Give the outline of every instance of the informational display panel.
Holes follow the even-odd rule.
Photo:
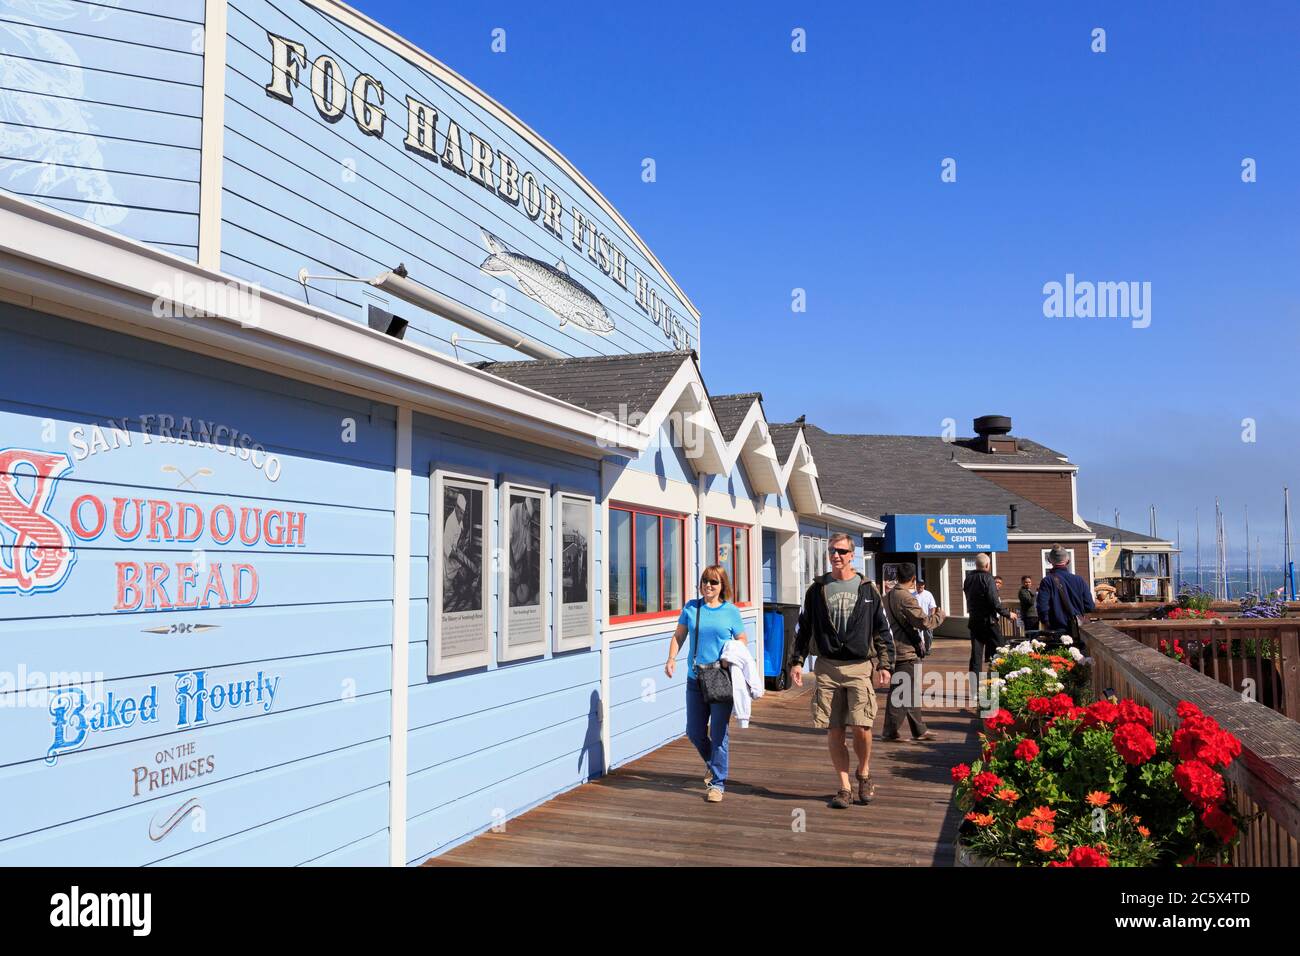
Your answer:
[[[546,553],[544,546],[549,530],[548,516],[549,492],[503,482],[500,487],[502,546],[500,571],[502,576],[498,661],[506,661],[540,655],[545,652],[547,634]]]
[[[557,587],[554,650],[561,651],[591,647],[595,632],[594,580],[592,554],[595,503],[592,497],[564,493],[558,496],[558,519],[556,527]]]
[[[486,480],[435,470],[431,484],[430,508],[432,535],[430,570],[431,615],[428,660],[428,673],[432,675],[484,666],[490,662],[489,570],[490,566],[486,519],[489,512],[491,484]]]

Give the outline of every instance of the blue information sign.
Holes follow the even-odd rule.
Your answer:
[[[1001,515],[913,514],[886,515],[885,550],[896,552],[948,553],[953,552],[999,552],[1007,550],[1007,536],[1006,517]]]

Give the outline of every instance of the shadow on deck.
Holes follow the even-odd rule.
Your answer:
[[[756,703],[749,729],[732,724],[730,778],[723,804],[704,802],[703,764],[685,737],[507,822],[502,832],[488,832],[424,864],[434,866],[472,865],[671,866],[734,864],[751,866],[852,865],[945,866],[952,864],[952,846],[960,817],[951,803],[950,766],[976,756],[978,727],[973,710],[955,706],[926,708],[925,719],[939,739],[925,743],[911,742],[904,728],[904,743],[884,743],[879,739],[886,697],[881,691],[870,765],[877,796],[871,805],[833,811],[828,805],[837,785],[822,732],[810,728],[809,680],[802,689],[769,694]],[[939,639],[925,665],[928,673],[963,671],[970,651],[967,640]]]

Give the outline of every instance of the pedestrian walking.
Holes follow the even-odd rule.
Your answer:
[[[827,729],[831,761],[837,775],[838,789],[829,806],[836,809],[846,809],[854,799],[849,776],[849,758],[845,748],[846,732],[851,731],[854,751],[857,758],[857,803],[866,804],[873,800],[875,787],[870,779],[871,731],[877,708],[874,680],[887,688],[895,657],[894,641],[878,588],[853,569],[854,544],[851,536],[841,533],[831,536],[829,557],[832,571],[817,578],[807,589],[797,626],[791,675],[795,686],[802,687],[803,663],[812,649],[816,655],[814,672],[816,681],[811,704],[814,727]]]
[[[900,567],[896,587],[886,596],[885,605],[895,639],[895,664],[881,740],[898,742],[902,725],[906,720],[914,740],[933,740],[936,735],[926,727],[920,709],[921,660],[929,651],[928,633],[943,623],[945,615],[928,593],[930,610],[928,614],[920,604],[920,587],[917,583],[915,566],[909,563]]]
[[[688,634],[690,638],[689,668],[686,686],[686,733],[706,764],[706,800],[712,803],[721,802],[726,786],[729,762],[729,725],[734,701],[709,702],[700,679],[700,668],[719,663],[725,643],[732,638],[748,645],[743,622],[736,606],[731,602],[732,590],[726,570],[716,564],[705,567],[700,580],[700,596],[688,602],[682,611],[672,637],[664,670],[669,679],[674,677],[677,655]]]
[[[1001,640],[996,619],[1001,616],[1016,620],[1016,614],[1002,606],[997,589],[995,579],[990,572],[991,556],[985,552],[976,555],[976,569],[968,573],[962,586],[966,599],[971,646],[970,670],[976,677],[983,672],[985,659],[991,659]]]

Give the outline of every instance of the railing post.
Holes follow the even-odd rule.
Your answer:
[[[1280,655],[1279,663],[1283,686],[1284,714],[1293,720],[1300,720],[1300,625],[1293,627],[1289,627],[1279,633]]]

